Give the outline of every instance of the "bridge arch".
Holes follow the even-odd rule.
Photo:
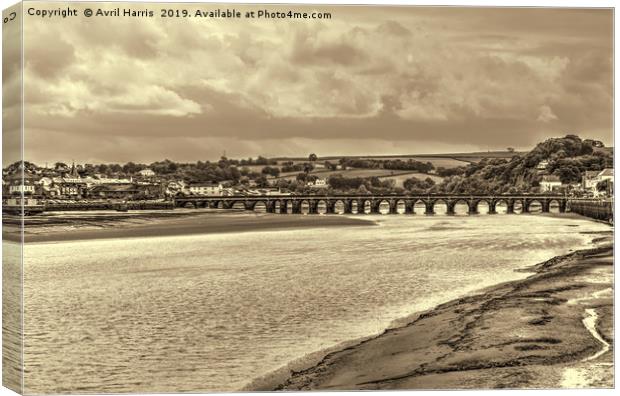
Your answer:
[[[424,200],[420,199],[416,199],[413,203],[413,213],[422,215],[426,214],[427,207],[427,203]]]
[[[360,210],[359,209],[359,201],[356,199],[351,202],[351,213],[354,214],[359,214]]]
[[[560,199],[552,199],[548,201],[548,208],[549,212],[554,213],[559,213],[563,212],[562,208],[562,204]]]
[[[347,210],[345,201],[341,200],[343,199],[339,199],[335,201],[333,205],[333,213],[338,214],[345,214]]]
[[[189,209],[193,209],[197,207],[197,204],[194,202],[190,201],[186,201],[183,205],[183,207]]]
[[[382,214],[382,215],[386,214],[390,214],[391,209],[390,202],[386,199],[382,199],[377,201],[376,213]]]
[[[265,201],[259,200],[261,201],[256,201],[251,203],[250,205],[251,209],[255,212],[262,213],[264,213],[268,211],[267,203]]]
[[[322,215],[324,215],[328,213],[328,202],[322,199],[316,202],[316,213]]]
[[[507,199],[501,198],[496,200],[494,204],[495,208],[495,212],[499,214],[503,214],[508,213],[509,203]]]
[[[526,201],[524,210],[529,213],[538,213],[543,212],[544,205],[543,201],[536,198]]]
[[[453,203],[453,210],[456,216],[457,215],[468,215],[469,213],[469,204],[467,200],[460,198],[456,199]]]
[[[232,209],[241,210],[245,210],[247,209],[244,201],[232,201],[234,202],[230,203],[230,208]]]
[[[448,208],[449,204],[447,200],[441,198],[432,202],[432,212],[433,214],[444,215],[448,214]]]
[[[310,202],[307,200],[302,200],[300,204],[300,213],[306,215],[311,213],[311,209]]]
[[[475,209],[476,213],[481,214],[490,214],[492,205],[490,201],[485,198],[482,199],[478,200],[475,203]]]
[[[407,206],[405,200],[401,199],[400,199],[396,201],[396,208],[395,210],[396,214],[403,214],[407,213]]]

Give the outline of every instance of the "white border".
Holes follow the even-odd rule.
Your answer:
[[[331,5],[338,4],[361,5],[365,4],[372,5],[408,5],[431,6],[467,6],[500,7],[573,7],[591,8],[595,7],[614,8],[614,18],[615,16],[615,1],[592,0],[588,1],[570,0],[557,1],[543,0],[534,1],[530,0],[517,1],[513,0],[475,0],[471,1],[463,0],[429,1],[395,0],[382,1],[362,0],[318,0],[302,1],[298,0],[280,1],[233,0],[223,1],[190,1],[168,0],[156,2],[163,3],[207,3],[224,4],[229,3],[262,4],[322,4]],[[457,393],[464,396],[472,396],[481,393],[491,396],[502,395],[514,395],[518,392],[525,392],[529,395],[581,395],[585,394],[598,395],[614,395],[616,390],[531,390],[527,391],[519,390],[476,390],[472,391],[462,390],[460,391],[404,391],[382,392],[368,392],[372,394],[387,394],[395,392],[399,395],[415,396],[422,395],[441,395]],[[359,392],[321,392],[321,396],[352,395],[359,394]],[[615,43],[618,39],[618,32],[614,27],[614,87],[617,62],[615,50]],[[616,93],[614,89],[614,143],[616,140],[615,119],[619,109],[616,99]],[[2,10],[18,2],[11,0],[0,0]],[[4,387],[0,387],[0,396],[16,394]],[[614,300],[614,324],[617,324],[618,312],[618,306]],[[265,392],[263,393],[243,393],[249,395],[282,394],[277,392]],[[618,169],[619,161],[617,155],[614,160],[614,168]],[[155,3],[154,1],[136,0],[132,2]],[[617,362],[617,349],[614,349],[614,361]],[[615,365],[615,381],[617,382],[618,369]],[[617,334],[614,330],[614,346],[616,346]],[[80,2],[99,2],[95,0],[83,0]],[[617,214],[618,206],[616,202],[615,210]],[[186,394],[166,394],[182,396]],[[619,241],[615,238],[614,245]],[[2,158],[0,149],[0,164]],[[137,393],[133,395],[145,395]],[[0,107],[2,102],[0,97]]]

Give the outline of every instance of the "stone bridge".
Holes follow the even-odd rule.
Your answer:
[[[549,212],[551,206],[556,206],[560,212],[565,212],[568,200],[565,196],[547,195],[332,195],[328,196],[310,195],[272,195],[268,196],[187,196],[175,198],[175,207],[263,210],[269,213],[307,214],[329,214],[333,213],[344,214],[399,213],[414,214],[414,205],[424,206],[426,215],[435,214],[435,205],[444,204],[447,209],[447,214],[455,214],[455,205],[460,204],[466,205],[469,214],[477,214],[479,205],[484,203],[488,206],[488,214],[494,214],[498,205],[503,205],[508,213],[514,213],[516,208],[521,208],[521,212],[528,213],[534,204],[538,204],[543,212]]]

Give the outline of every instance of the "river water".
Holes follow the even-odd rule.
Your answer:
[[[514,270],[587,246],[592,237],[580,232],[607,230],[606,226],[585,220],[535,215],[506,215],[459,217],[431,216],[375,216],[379,226],[341,227],[146,238],[109,239],[30,244],[25,247],[25,387],[27,393],[74,392],[165,392],[234,390],[302,356],[349,340],[381,332],[395,320],[486,286],[528,275]]]

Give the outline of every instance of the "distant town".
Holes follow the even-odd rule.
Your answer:
[[[243,196],[352,194],[419,194],[423,193],[486,194],[546,193],[567,195],[573,197],[607,197],[613,195],[613,150],[594,140],[583,140],[573,134],[565,137],[549,139],[539,144],[530,152],[516,152],[510,147],[504,151],[458,154],[396,156],[320,157],[313,152],[306,158],[266,158],[230,159],[223,156],[218,162],[202,161],[183,163],[167,160],[146,164],[77,164],[73,162],[40,165],[28,162],[13,164],[3,169],[3,187],[4,205],[10,197],[22,196],[49,203],[109,201],[169,201],[180,196]]]

